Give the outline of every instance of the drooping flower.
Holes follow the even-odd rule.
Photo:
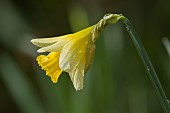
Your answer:
[[[98,36],[102,29],[106,26],[107,22],[107,20],[110,21],[110,18],[114,16],[113,14],[111,15],[107,15],[97,23],[97,24],[82,30],[73,34],[70,34],[57,37],[50,38],[46,38],[32,39],[31,42],[35,45],[39,47],[38,51],[39,53],[44,52],[50,52],[47,56],[45,55],[41,55],[37,57],[38,64],[42,67],[42,69],[46,71],[46,75],[50,76],[53,83],[57,82],[60,75],[63,71],[68,72],[71,79],[76,90],[79,90],[83,88],[84,74],[87,71],[93,60],[95,51],[95,42]]]
[[[92,26],[76,33],[72,34],[70,34],[58,37],[50,38],[35,39],[31,40],[32,43],[37,46],[42,47],[37,51],[40,52],[50,52],[47,56],[43,55],[38,56],[37,59],[39,65],[45,70],[47,75],[51,77],[51,80],[55,83],[56,83],[62,71],[68,72],[75,88],[77,90],[79,90],[83,88],[83,81],[85,70],[86,72],[88,68],[92,62],[94,56],[95,48],[95,44],[92,40],[92,33],[91,33],[94,28],[94,26]]]

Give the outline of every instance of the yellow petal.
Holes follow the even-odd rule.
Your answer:
[[[84,71],[86,62],[86,53],[87,45],[91,44],[93,45],[91,31],[93,29],[93,25],[92,27],[90,27],[74,34],[73,35],[74,37],[78,37],[71,40],[62,48],[59,61],[59,65],[62,70],[68,72],[75,88],[77,90],[79,90],[83,88]],[[89,67],[89,62],[91,62],[92,57],[91,56],[88,60],[88,65]],[[94,49],[92,49],[92,53],[90,50],[88,54],[90,54],[94,53]],[[94,48],[95,48],[95,46],[91,46]],[[90,40],[90,44],[89,42]]]
[[[86,50],[87,44],[89,39],[93,40],[91,38],[91,32],[94,26],[90,26],[92,27],[89,27],[85,29],[73,34],[72,36],[72,40],[71,40],[62,48],[59,62],[60,67],[62,70],[67,72],[69,70],[74,68],[80,61],[83,55],[84,56],[86,52]]]
[[[86,50],[86,59],[85,72],[87,72],[90,66],[91,65],[94,58],[95,48],[96,50],[95,44],[91,43],[89,43]]]
[[[67,43],[72,40],[81,38],[91,33],[91,32],[94,27],[95,26],[90,26],[92,27],[89,27],[73,34],[66,35],[62,36],[59,38],[60,37],[51,38],[51,41],[50,38],[42,39],[37,40],[39,39],[33,39],[33,40],[32,42],[38,46],[39,45],[40,47],[43,43],[43,45],[48,43],[45,43],[46,40],[49,44],[50,41],[51,44],[52,45],[44,46],[38,50],[39,53],[44,52],[60,52],[63,46]],[[52,42],[53,42],[56,41],[55,43],[51,43]]]
[[[91,33],[91,32],[93,29],[95,25],[94,25],[92,26],[91,26],[87,28],[82,30],[75,33],[74,32],[75,37],[81,37],[90,33]]]
[[[74,69],[79,63],[81,60],[83,56],[85,56],[86,51],[86,47],[87,45],[85,43],[86,40],[82,38],[83,39],[75,39],[67,43],[63,48],[61,52],[59,61],[59,65],[62,70],[67,72]]]
[[[56,42],[68,37],[68,35],[63,35],[63,36],[48,38],[42,38],[32,39],[31,42],[35,45],[39,47],[45,47],[53,44],[56,43]]]
[[[79,90],[83,89],[84,75],[85,61],[85,57],[86,56],[82,57],[81,61],[79,63],[73,70],[69,71],[69,74],[72,81],[75,89],[78,90]]]
[[[64,45],[71,40],[76,38],[80,38],[80,36],[83,36],[89,34],[94,27],[95,26],[90,26],[92,27],[89,27],[73,34],[69,34],[57,37],[49,38],[42,38],[32,39],[31,42],[35,45],[39,47],[43,47],[39,49],[38,52],[57,52],[55,51],[59,52],[63,46]]]
[[[59,57],[60,53],[58,52],[51,52],[53,53],[49,53],[47,56],[43,55],[38,56],[36,60],[38,61],[38,63],[42,68],[42,69],[46,71],[46,75],[50,76],[52,81],[54,82],[52,83],[57,83],[59,77],[62,72],[62,71],[59,67]]]
[[[40,48],[38,51],[39,52],[60,52],[63,46],[71,40],[72,40],[72,35],[74,34],[69,34],[71,35],[65,35],[66,37],[61,38],[63,39],[58,39],[56,43],[55,41],[55,43],[45,47]]]
[[[79,90],[83,88],[84,71],[85,67],[86,57],[86,50],[87,46],[86,42],[89,37],[88,38],[88,34],[87,37],[82,38],[77,40],[77,39],[71,41],[64,46],[61,52],[59,61],[59,65],[62,70],[68,72],[75,88],[77,90]]]

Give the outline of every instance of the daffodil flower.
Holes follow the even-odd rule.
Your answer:
[[[83,88],[84,74],[92,63],[93,60],[96,47],[95,44],[97,38],[102,29],[107,25],[107,22],[116,22],[119,20],[121,15],[113,14],[108,14],[110,15],[105,15],[98,23],[92,26],[82,30],[73,34],[69,34],[57,37],[49,38],[44,38],[32,39],[31,42],[35,45],[39,47],[38,51],[39,53],[46,52],[50,52],[47,56],[45,55],[41,55],[37,57],[38,64],[42,67],[42,69],[46,71],[46,75],[50,76],[53,83],[57,83],[59,77],[63,71],[68,72],[75,89],[79,90]]]

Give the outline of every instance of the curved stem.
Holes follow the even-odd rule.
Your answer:
[[[159,80],[156,73],[154,68],[147,54],[147,53],[144,48],[135,30],[130,22],[127,18],[123,17],[120,20],[122,21],[128,32],[138,52],[146,68],[149,75],[151,81],[153,85],[159,100],[165,113],[170,113],[170,109],[169,102],[166,96]]]

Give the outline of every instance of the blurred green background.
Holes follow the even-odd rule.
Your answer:
[[[97,47],[94,62],[85,77],[84,89],[80,91],[76,92],[67,73],[62,73],[57,84],[53,84],[51,81],[40,68],[35,60],[38,54],[35,50],[39,49],[29,42],[32,38],[43,37],[50,37],[62,35],[75,32],[96,23],[107,13],[121,13],[128,17],[138,33],[145,48],[149,55],[159,77],[168,98],[170,98],[170,60],[168,54],[168,48],[170,48],[168,41],[163,44],[162,39],[166,37],[170,38],[170,0],[0,0],[0,113],[164,113],[154,91],[144,66],[139,57],[127,33],[120,22],[114,25],[106,27],[106,28],[101,34],[96,44]]]

